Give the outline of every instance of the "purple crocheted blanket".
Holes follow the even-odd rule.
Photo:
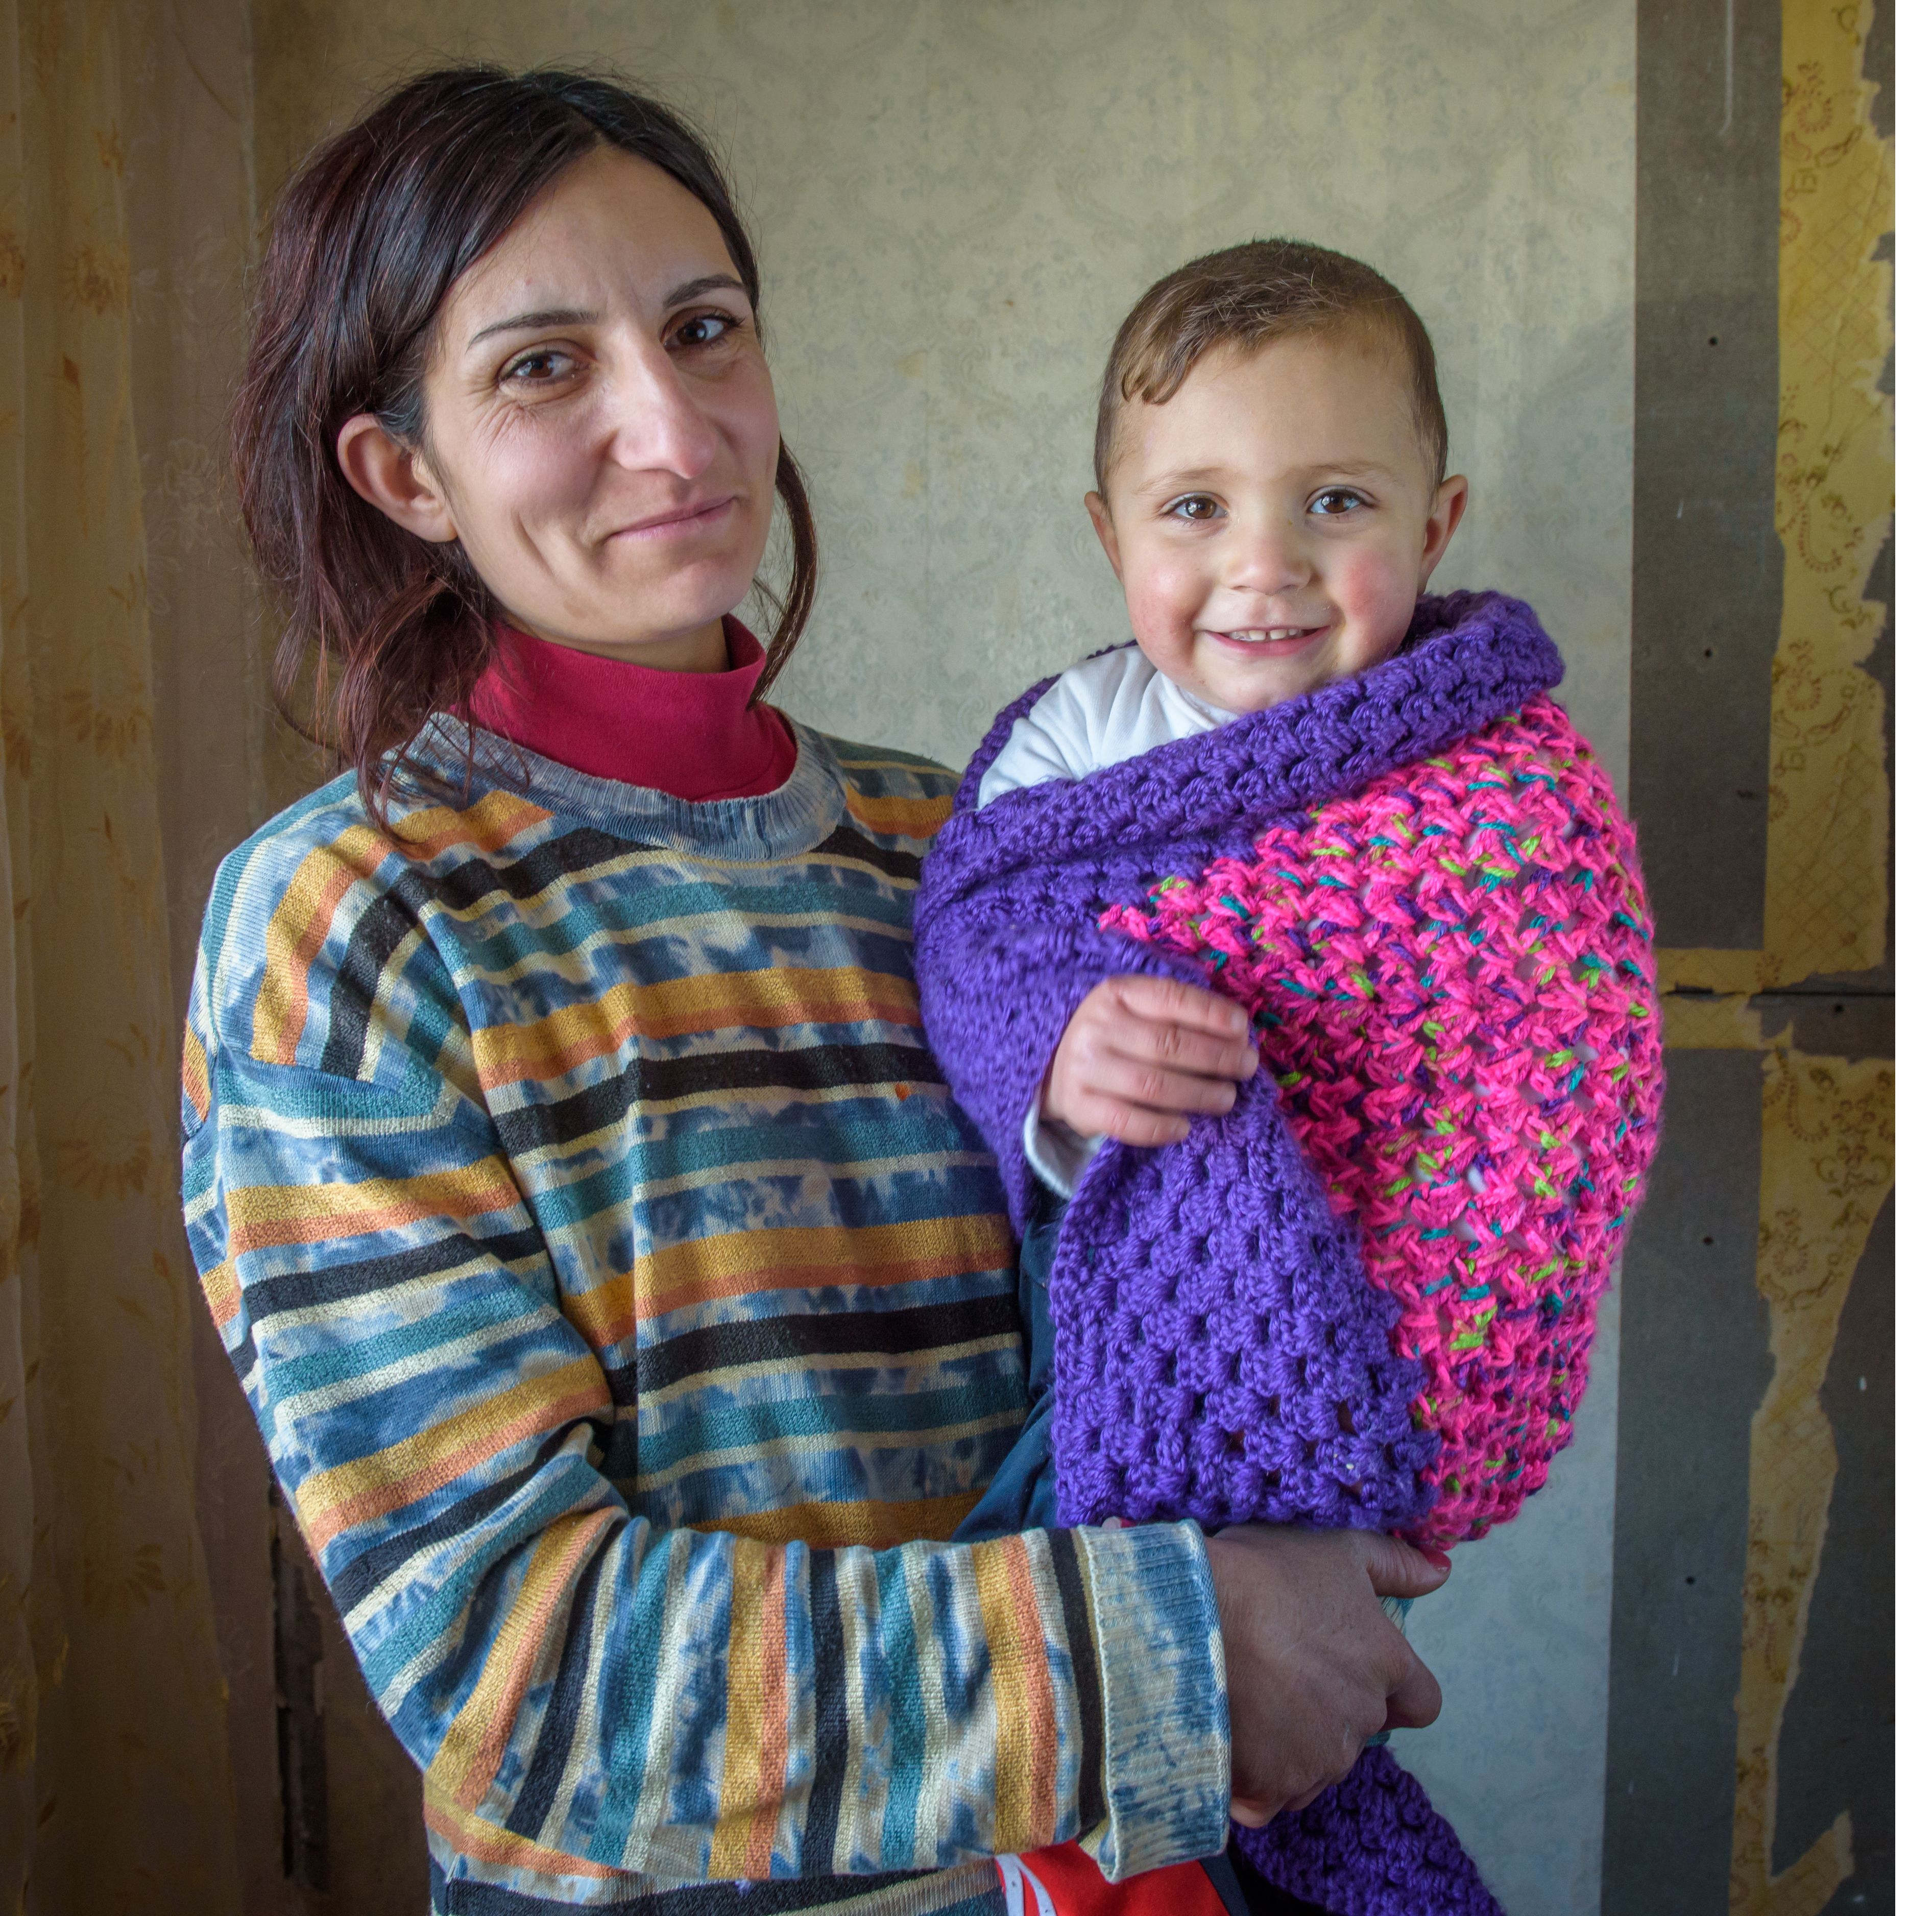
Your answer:
[[[1562,660],[1528,607],[1498,594],[1424,599],[1402,650],[1369,672],[1088,776],[1018,791],[976,809],[980,779],[1048,680],[1008,707],[976,754],[925,866],[914,916],[916,960],[928,1037],[958,1098],[998,1156],[1016,1225],[1033,1200],[1021,1141],[1024,1116],[1070,1016],[1097,982],[1126,972],[1214,984],[1248,1005],[1266,1063],[1225,1118],[1197,1120],[1186,1141],[1156,1152],[1104,1146],[1069,1203],[1049,1290],[1056,1330],[1054,1449],[1062,1521],[1192,1517],[1209,1526],[1251,1520],[1390,1529],[1440,1542],[1478,1534],[1540,1483],[1582,1389],[1593,1314],[1654,1146],[1659,1074],[1648,922],[1630,833],[1600,770],[1544,692],[1562,677]],[[1352,1911],[1492,1908],[1469,1867],[1472,1902],[1408,1875],[1346,1893],[1334,1800],[1246,1845],[1284,1885]],[[1411,1781],[1381,1756],[1352,1778],[1431,1852],[1462,1854]]]

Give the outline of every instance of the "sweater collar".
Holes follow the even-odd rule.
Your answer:
[[[736,799],[688,802],[657,788],[597,777],[465,724],[446,712],[432,716],[403,754],[406,792],[425,802],[470,806],[484,789],[502,789],[614,838],[714,863],[756,865],[793,859],[824,843],[845,818],[846,775],[831,743],[808,726],[794,725],[796,762],[786,780],[774,790]]]
[[[650,788],[691,803],[739,798],[772,791],[786,782],[796,759],[796,746],[784,719],[773,707],[752,701],[766,656],[754,635],[738,620],[724,620],[729,664],[717,673],[667,671],[543,641],[508,625],[498,626],[496,651],[472,694],[469,708],[477,725],[528,751],[594,779]]]

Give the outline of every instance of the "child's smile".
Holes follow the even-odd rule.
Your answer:
[[[1226,347],[1206,354],[1168,401],[1126,406],[1106,495],[1089,494],[1089,512],[1125,590],[1134,635],[1157,669],[1196,698],[1226,711],[1254,711],[1366,669],[1394,651],[1407,632],[1416,601],[1460,518],[1468,489],[1460,476],[1435,485],[1400,359],[1372,335],[1333,332],[1285,336],[1252,351]]]

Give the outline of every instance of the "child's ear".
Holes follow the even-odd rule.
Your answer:
[[[1468,482],[1465,476],[1456,475],[1445,479],[1437,488],[1432,509],[1426,527],[1420,583],[1425,584],[1446,551],[1464,515],[1468,501]]]
[[[1122,577],[1122,572],[1118,538],[1104,494],[1092,490],[1084,495],[1084,503],[1090,520],[1118,580]]]

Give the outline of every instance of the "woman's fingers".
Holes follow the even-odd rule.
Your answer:
[[[1417,1598],[1434,1593],[1447,1579],[1451,1567],[1449,1557],[1440,1550],[1426,1551],[1405,1540],[1378,1533],[1365,1532],[1362,1534],[1365,1566],[1372,1587],[1378,1596]]]
[[[1441,1712],[1442,1698],[1438,1682],[1425,1664],[1412,1652],[1409,1668],[1387,1700],[1387,1726],[1393,1728],[1423,1728],[1434,1722]]]
[[[1278,1802],[1270,1805],[1238,1797],[1231,1799],[1230,1810],[1231,1820],[1245,1827],[1257,1829],[1264,1827],[1288,1805]]]
[[[1231,1738],[1231,1785],[1244,1822],[1272,1805],[1301,1809],[1349,1770],[1367,1737],[1388,1724],[1418,1724],[1432,1720],[1441,1705],[1436,1681],[1382,1611],[1375,1588],[1395,1567],[1382,1557],[1383,1539],[1357,1532],[1316,1532],[1246,1525],[1220,1530],[1205,1540],[1222,1623]],[[1408,1567],[1398,1573],[1421,1583],[1422,1575]]]

